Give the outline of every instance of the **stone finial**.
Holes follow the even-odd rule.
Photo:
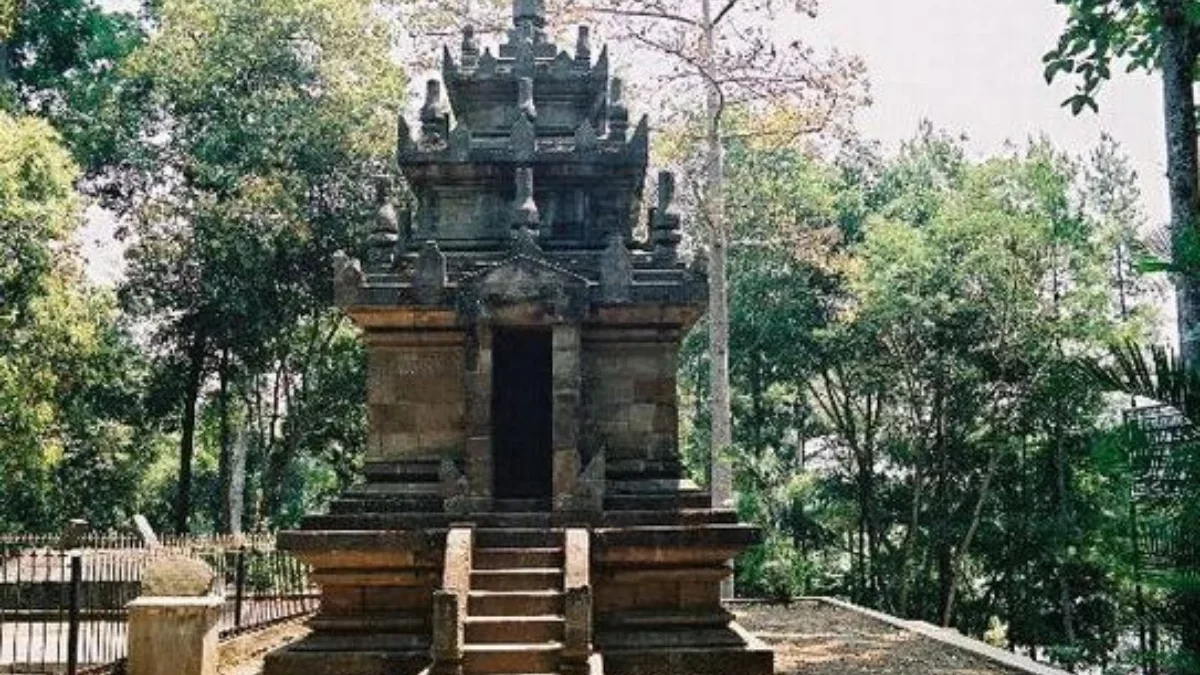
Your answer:
[[[661,213],[667,213],[673,203],[676,187],[675,177],[672,172],[663,170],[659,174],[657,201],[657,205]]]
[[[334,278],[334,296],[336,305],[344,307],[352,305],[357,299],[358,290],[364,279],[363,273],[359,262],[342,251],[336,251],[333,256]]]
[[[480,57],[476,74],[483,77],[493,77],[496,73],[497,62],[489,47],[484,49],[482,56]]]
[[[155,560],[147,566],[142,576],[141,589],[141,596],[162,597],[198,597],[208,595],[214,590],[216,575],[208,565],[199,560],[180,557],[166,557]]]
[[[675,176],[670,171],[661,171],[659,175],[657,204],[651,214],[651,240],[655,259],[661,262],[674,262],[677,257],[678,246],[681,240],[681,217],[672,209],[676,188]]]
[[[600,265],[601,291],[604,302],[609,303],[624,303],[629,301],[631,294],[633,269],[631,255],[621,235],[616,232],[609,235],[608,243],[601,256]]]
[[[513,224],[512,233],[514,250],[520,253],[535,255],[540,251],[538,244],[538,232],[540,220],[540,214],[533,195],[533,169],[529,167],[521,167],[516,170],[516,195],[513,206]]]
[[[414,233],[415,238],[422,241],[434,238],[436,234],[436,195],[427,190],[418,194],[418,199]]]
[[[545,27],[545,4],[544,0],[513,0],[513,18],[514,26],[521,27],[527,25],[540,28]]]
[[[536,120],[537,116],[537,109],[534,101],[533,78],[529,77],[521,77],[518,81],[518,111],[530,121]]]
[[[590,28],[585,25],[578,26],[578,31],[574,57],[576,64],[584,68],[590,67],[591,61]]]
[[[459,77],[459,67],[455,62],[452,54],[448,46],[443,45],[442,50],[442,70],[443,80],[449,82]]]
[[[428,142],[435,142],[444,140],[448,132],[448,112],[442,99],[441,81],[434,79],[427,80],[425,100],[420,115],[422,126],[422,140]]]
[[[576,152],[586,153],[595,150],[598,146],[599,141],[597,132],[590,122],[585,119],[576,130],[574,137]]]
[[[396,211],[390,200],[390,181],[385,177],[378,177],[376,184],[376,212],[373,230],[368,239],[367,265],[370,271],[379,272],[389,271],[393,263],[399,237],[399,224]]]
[[[460,122],[451,133],[449,139],[449,147],[451,156],[455,161],[462,162],[469,161],[472,142],[472,133],[469,127],[465,124]]]
[[[417,259],[414,270],[413,285],[418,301],[424,304],[434,304],[440,300],[447,284],[447,267],[446,256],[441,252],[436,240],[426,240],[422,246]]]
[[[534,40],[531,35],[522,35],[514,37],[515,58],[514,69],[514,73],[521,77],[533,77],[535,70],[535,61]]]
[[[410,205],[407,202],[402,204],[397,213],[398,237],[396,244],[395,256],[398,257],[406,252],[413,235],[413,219]]]
[[[413,149],[414,143],[409,125],[402,111],[397,117],[397,147],[400,154],[403,154]]]
[[[533,122],[526,114],[517,114],[511,130],[510,140],[512,156],[516,161],[524,163],[533,161],[536,152],[537,139],[535,127]]]
[[[516,170],[516,196],[514,202],[514,227],[536,231],[540,220],[540,216],[533,192],[533,169],[529,167],[521,167]]]
[[[623,81],[617,77],[611,78],[610,89],[609,114],[609,133],[613,139],[622,142],[626,140],[629,123],[629,112],[623,100]]]
[[[478,63],[480,53],[478,44],[476,40],[474,27],[468,24],[462,28],[462,41],[461,45],[462,59],[462,64],[464,68],[474,68]]]

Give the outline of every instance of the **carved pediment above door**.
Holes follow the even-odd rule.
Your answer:
[[[543,325],[580,320],[585,313],[588,296],[588,279],[536,256],[519,253],[511,256],[497,265],[464,280],[460,311],[471,321],[488,320],[501,323]]]

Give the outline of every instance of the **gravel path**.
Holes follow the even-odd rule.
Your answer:
[[[278,625],[264,630],[239,637],[221,645],[219,669],[219,675],[259,675],[262,671],[266,654],[282,647],[307,635],[309,631],[302,620]]]
[[[993,664],[970,654],[837,607],[814,602],[799,602],[787,607],[775,605],[742,606],[734,609],[742,625],[775,648],[777,675],[1006,675],[1013,675],[1019,672]]]

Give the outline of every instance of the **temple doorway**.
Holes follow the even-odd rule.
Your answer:
[[[492,433],[494,497],[500,499],[530,499],[549,500],[552,495],[552,340],[550,330],[498,329],[493,333]]]

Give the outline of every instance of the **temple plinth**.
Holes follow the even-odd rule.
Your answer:
[[[369,357],[369,435],[364,482],[345,491],[325,515],[308,516],[298,531],[281,533],[278,544],[310,564],[323,593],[311,636],[268,658],[266,675],[456,673],[764,674],[772,672],[772,652],[742,631],[720,603],[720,582],[730,574],[729,560],[760,536],[728,510],[711,508],[709,494],[685,477],[679,455],[676,374],[680,341],[706,307],[707,278],[678,257],[680,218],[673,209],[674,177],[659,175],[656,203],[648,212],[649,241],[635,239],[647,164],[649,127],[644,117],[634,127],[603,48],[593,60],[588,30],[581,29],[572,54],[547,41],[541,0],[514,0],[512,30],[494,54],[465,30],[458,59],[446,50],[441,81],[430,81],[416,127],[399,122],[398,165],[413,201],[397,209],[381,186],[379,216],[361,260],[339,255],[334,270],[337,302],[362,330]]]

